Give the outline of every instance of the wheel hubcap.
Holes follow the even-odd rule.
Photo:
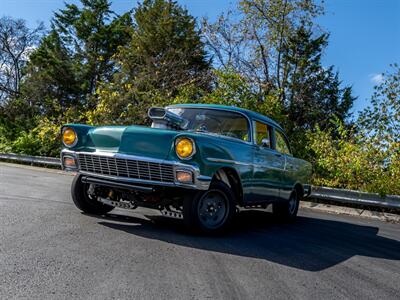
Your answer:
[[[198,206],[198,211],[199,219],[203,226],[210,229],[214,229],[219,227],[224,223],[227,216],[227,200],[224,194],[216,190],[211,190],[205,193],[200,200]]]

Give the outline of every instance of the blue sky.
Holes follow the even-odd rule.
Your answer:
[[[374,84],[380,81],[380,74],[389,68],[389,64],[396,62],[400,63],[400,0],[325,0],[326,14],[317,20],[322,27],[330,33],[329,45],[323,58],[324,66],[334,65],[340,74],[343,84],[353,86],[354,95],[358,97],[353,111],[357,112],[368,105],[368,100],[372,93]],[[28,20],[28,25],[33,26],[38,21],[42,21],[48,25],[54,11],[63,8],[64,0],[0,0],[0,16],[8,15],[17,18],[22,18]],[[221,13],[226,11],[237,2],[230,0],[178,0],[182,5],[186,6],[190,13],[198,18],[207,17],[213,20]],[[116,12],[121,13],[132,8],[138,2],[135,0],[113,0],[113,8]]]

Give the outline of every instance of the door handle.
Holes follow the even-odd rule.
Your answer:
[[[280,157],[282,157],[282,154],[279,153],[275,153],[275,156]]]

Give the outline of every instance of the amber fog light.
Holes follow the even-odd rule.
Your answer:
[[[177,138],[175,148],[177,156],[181,159],[189,159],[194,155],[195,151],[194,141],[192,139],[184,137],[185,138]]]
[[[64,127],[62,134],[62,138],[63,144],[67,147],[72,147],[76,145],[77,141],[77,136],[75,130],[71,129],[73,128],[66,127],[65,129]]]
[[[74,168],[76,167],[76,163],[74,158],[70,157],[64,157],[64,167],[70,168]]]
[[[192,183],[193,181],[193,176],[192,172],[188,171],[177,171],[176,174],[176,178],[179,182],[188,183]]]

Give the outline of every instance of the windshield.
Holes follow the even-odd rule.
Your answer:
[[[215,109],[191,108],[171,107],[166,109],[184,118],[189,121],[187,129],[199,132],[204,132],[221,135],[238,139],[245,141],[249,141],[250,138],[249,133],[249,125],[247,119],[242,115],[238,113]]]

